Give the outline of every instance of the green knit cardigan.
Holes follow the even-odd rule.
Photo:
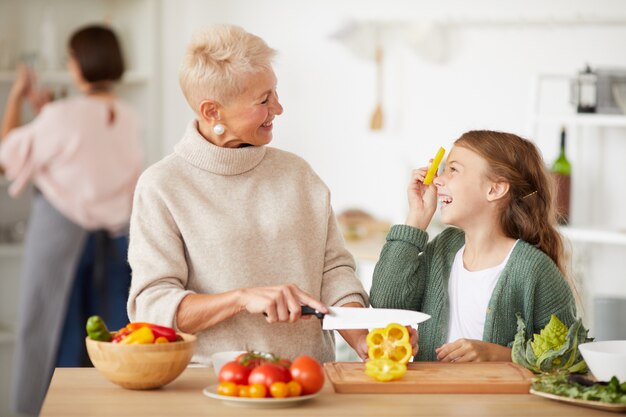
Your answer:
[[[452,227],[447,228],[429,243],[427,232],[407,225],[396,225],[391,228],[375,269],[370,294],[370,302],[373,307],[396,308],[421,311],[431,315],[431,319],[419,325],[419,351],[414,360],[419,361],[436,361],[435,349],[446,342],[448,330],[449,310],[448,282],[455,255],[465,242],[465,236],[462,230]],[[491,296],[486,313],[483,341],[511,347],[517,330],[516,313],[520,312],[526,324],[526,338],[532,337],[533,333],[538,333],[549,321],[551,314],[555,314],[568,327],[575,321],[576,313],[575,301],[571,289],[556,265],[544,252],[524,241],[519,241],[515,246]]]

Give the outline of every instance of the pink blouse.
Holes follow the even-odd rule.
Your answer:
[[[112,102],[115,116],[114,121],[109,123],[111,102],[88,96],[80,96],[51,103],[45,106],[39,115],[31,123],[12,130],[0,147],[0,162],[4,167],[8,178],[13,181],[8,191],[13,196],[19,195],[31,179],[53,206],[69,219],[89,230],[106,229],[114,233],[120,231],[127,226],[130,216],[134,187],[142,169],[142,155],[139,140],[137,113],[130,107],[117,99]]]

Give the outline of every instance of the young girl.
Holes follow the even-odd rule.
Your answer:
[[[520,313],[526,323],[526,337],[539,332],[554,313],[567,327],[574,322],[576,314],[574,298],[569,283],[565,277],[563,243],[557,230],[553,183],[547,173],[541,156],[534,144],[513,134],[490,131],[471,131],[462,135],[451,150],[443,173],[430,185],[423,185],[426,168],[415,169],[408,189],[409,209],[406,225],[393,225],[375,269],[370,296],[372,306],[418,310],[430,314],[432,318],[419,326],[420,346],[415,360],[464,362],[473,361],[511,361],[511,347],[516,331],[516,313]],[[447,228],[429,243],[426,231],[436,209],[438,199],[441,203],[441,220],[454,227]]]

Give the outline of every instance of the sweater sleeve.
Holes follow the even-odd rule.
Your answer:
[[[357,302],[366,307],[368,306],[368,297],[360,281],[355,274],[355,263],[353,257],[346,249],[333,212],[332,208],[329,208],[328,227],[322,283],[321,294],[321,301],[326,304],[332,306],[340,306],[352,302]]]
[[[371,306],[378,307],[409,309],[421,311],[428,264],[427,256],[422,255],[428,241],[428,234],[420,229],[405,225],[394,225],[387,235],[387,241],[381,252],[380,258],[375,267],[370,295]]]
[[[127,307],[130,321],[146,321],[168,326],[176,326],[176,313],[181,300],[193,291],[186,290],[188,271],[183,240],[175,221],[172,217],[153,177],[145,174],[140,179],[136,187],[130,224],[129,261],[132,271],[132,278]]]

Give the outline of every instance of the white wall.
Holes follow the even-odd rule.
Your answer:
[[[440,144],[446,147],[464,131],[474,128],[501,129],[525,135],[529,133],[531,79],[538,72],[574,73],[586,62],[601,66],[626,66],[626,24],[619,27],[564,27],[560,26],[484,27],[461,26],[449,32],[449,61],[443,65],[425,61],[399,41],[389,44],[384,63],[385,84],[384,105],[386,128],[378,134],[367,129],[375,102],[375,70],[373,62],[356,57],[343,45],[329,38],[347,19],[424,22],[446,19],[489,19],[605,17],[626,19],[626,1],[526,1],[522,2],[484,1],[448,1],[438,2],[399,0],[300,1],[278,0],[250,1],[163,0],[163,127],[165,148],[169,153],[191,115],[179,90],[177,72],[184,48],[194,31],[216,22],[235,23],[260,36],[280,52],[275,67],[279,82],[279,93],[286,112],[275,121],[274,146],[295,152],[308,160],[331,188],[336,211],[352,206],[364,208],[389,221],[401,221],[406,209],[404,191],[409,168],[426,164]],[[548,161],[555,157],[558,139],[556,126],[540,144]]]
[[[403,221],[406,209],[405,188],[410,168],[424,165],[440,145],[448,147],[465,130],[480,128],[511,131],[528,137],[531,133],[531,85],[538,73],[574,74],[588,62],[600,67],[626,67],[626,26],[552,25],[459,25],[448,32],[448,60],[442,65],[422,58],[398,39],[387,39],[384,64],[384,100],[385,128],[381,133],[368,130],[369,120],[375,105],[375,67],[373,61],[359,58],[344,45],[330,38],[347,20],[428,23],[450,20],[467,21],[483,20],[502,21],[529,20],[616,19],[626,22],[626,2],[618,0],[482,1],[369,0],[265,1],[162,0],[163,10],[163,140],[165,152],[170,152],[192,115],[178,89],[177,74],[184,48],[194,31],[214,23],[235,23],[264,38],[279,54],[275,67],[284,114],[275,120],[273,145],[299,154],[309,162],[331,188],[336,212],[356,205],[391,223]],[[585,139],[572,140],[569,152],[574,165],[573,218],[582,223],[593,221],[597,225],[626,232],[623,157],[626,153],[626,129],[620,128],[601,132],[586,128],[580,133]],[[578,278],[585,275],[580,287],[584,299],[586,324],[593,327],[592,299],[596,296],[626,296],[624,246],[590,244],[577,246],[573,266]],[[557,155],[559,125],[542,126],[535,138],[549,164]],[[545,102],[548,109],[570,110],[567,84],[550,87]],[[371,273],[371,265],[362,265],[362,273]]]

